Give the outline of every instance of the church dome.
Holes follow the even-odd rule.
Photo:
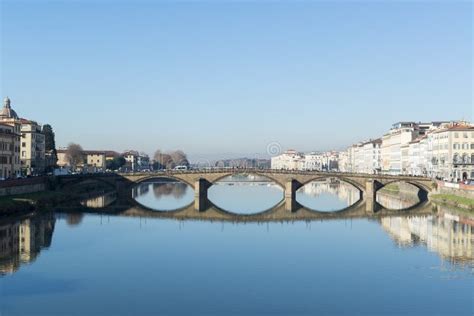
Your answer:
[[[4,100],[4,106],[0,111],[0,120],[7,119],[19,119],[19,118],[16,112],[12,109],[11,108],[10,104],[11,102],[9,98],[7,96]]]

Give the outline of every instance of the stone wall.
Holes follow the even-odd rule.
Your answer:
[[[450,194],[466,198],[473,199],[474,199],[474,186],[454,183],[447,183],[440,181],[438,183],[438,193],[443,194]]]
[[[24,194],[31,193],[39,192],[48,189],[48,183],[47,178],[43,177],[36,177],[32,178],[9,180],[5,180],[0,182],[0,197],[4,196]]]
[[[439,188],[439,193],[442,194],[450,194],[466,198],[473,199],[474,199],[474,191],[469,190],[450,188],[446,187],[443,187]]]

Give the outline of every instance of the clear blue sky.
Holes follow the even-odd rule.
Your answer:
[[[1,95],[11,97],[14,108],[21,116],[52,125],[56,132],[58,146],[64,146],[73,140],[88,149],[124,149],[133,148],[151,153],[156,149],[182,149],[192,156],[253,155],[266,152],[268,142],[279,142],[282,147],[303,150],[342,148],[354,142],[381,135],[397,120],[424,120],[473,119],[472,66],[473,7],[470,1],[412,2],[408,1],[354,2],[229,2],[73,1],[1,1]]]

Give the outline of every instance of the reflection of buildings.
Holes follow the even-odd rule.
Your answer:
[[[443,258],[449,259],[449,261],[456,263],[472,262],[474,259],[474,226],[467,224],[466,222],[460,221],[458,216],[454,216],[448,213],[438,217],[431,216],[419,217],[386,217],[381,219],[381,225],[400,246],[411,246],[420,243],[425,244],[429,250],[437,252]]]
[[[314,181],[307,184],[300,189],[303,193],[312,196],[316,197],[326,193],[328,193],[338,197],[339,200],[344,202],[348,205],[352,205],[360,199],[361,195],[359,190],[353,186],[340,181]]]
[[[251,186],[249,187],[258,186],[265,186],[270,188],[280,190],[284,190],[281,186],[277,184],[270,179],[264,176],[257,175],[251,174],[238,174],[234,175],[228,176],[219,180],[213,184],[217,186],[221,185],[240,186]]]
[[[376,201],[380,204],[385,208],[395,210],[399,210],[406,209],[412,207],[420,202],[420,200],[417,195],[411,194],[402,194],[400,193],[396,195],[390,194],[386,194],[379,191],[376,196]]]
[[[236,174],[234,175],[228,176],[217,181],[217,185],[220,182],[272,182],[272,180],[266,177],[260,175],[250,174]]]
[[[134,188],[132,194],[134,198],[138,197],[147,193],[152,189],[154,194],[156,198],[160,198],[164,196],[169,196],[171,195],[178,199],[182,197],[187,193],[188,185],[182,182],[172,181],[164,181],[162,182],[149,182],[143,183],[139,185]]]
[[[18,270],[21,264],[28,263],[34,261],[42,249],[51,245],[52,235],[54,230],[55,218],[51,215],[46,216],[39,216],[33,217],[17,222],[0,225],[0,274],[6,274],[13,273]]]
[[[143,195],[149,192],[150,188],[150,183],[142,183],[142,184],[135,186],[132,190],[132,195],[134,198],[138,196]]]
[[[93,208],[102,208],[107,206],[111,204],[117,199],[117,195],[115,191],[111,192],[109,192],[94,198],[89,198],[85,200],[81,201],[81,204],[86,207]]]

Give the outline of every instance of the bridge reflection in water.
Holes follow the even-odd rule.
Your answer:
[[[336,179],[323,180],[311,182],[300,188],[290,211],[287,204],[280,186],[259,176],[232,176],[215,183],[210,192],[210,199],[199,197],[199,208],[192,200],[192,189],[189,185],[179,182],[167,180],[163,181],[142,183],[133,189],[133,198],[123,195],[117,195],[117,201],[108,208],[107,212],[124,216],[142,217],[233,221],[282,221],[328,219],[340,219],[347,218],[426,214],[432,214],[432,204],[426,202],[399,212],[394,210],[379,208],[375,213],[366,209],[360,191],[352,185]],[[314,202],[320,200],[321,196],[331,196],[337,198],[330,200],[329,207]],[[247,186],[246,196],[238,193]],[[236,209],[234,205],[244,205],[243,209]],[[227,198],[230,202],[222,204]],[[213,194],[212,190],[216,190],[217,194]],[[171,203],[166,199],[172,199]]]
[[[429,215],[416,215],[416,210],[411,211],[407,214],[380,216],[375,219],[399,247],[410,247],[421,246],[426,247],[429,251],[437,253],[442,259],[454,265],[471,267],[474,263],[474,218],[451,211],[442,207],[436,207],[438,213]],[[51,243],[57,217],[64,218],[69,226],[81,225],[82,216],[88,216],[81,212],[65,209],[66,213],[59,213],[33,214],[20,219],[16,219],[0,223],[0,275],[16,273],[22,265],[33,263],[42,250],[56,246]],[[120,212],[116,212],[112,209],[105,208],[100,214],[105,214],[109,216],[138,216],[142,218],[143,213],[138,214],[136,209],[127,210]],[[163,212],[154,213],[160,216],[146,216],[149,217],[163,217],[181,220],[186,219],[178,212],[167,213]],[[318,218],[305,211],[289,220],[313,220]],[[235,224],[247,224],[250,218],[245,215],[233,217]],[[274,220],[278,218],[278,208],[275,208],[273,215],[261,214],[256,218]],[[213,220],[220,216],[216,215],[208,218],[192,216],[192,219]],[[334,219],[343,217],[334,216]]]

